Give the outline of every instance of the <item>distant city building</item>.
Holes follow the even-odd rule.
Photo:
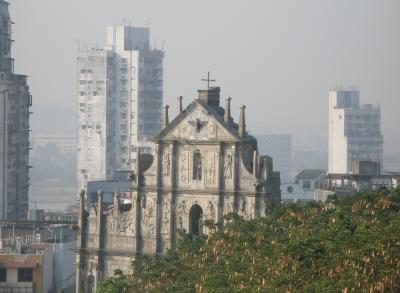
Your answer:
[[[75,243],[76,231],[70,228],[70,224],[56,224],[48,225],[42,222],[32,221],[1,221],[0,238],[0,292],[22,292],[26,293],[47,292],[74,292],[75,282],[75,263],[72,250]]]
[[[42,147],[46,146],[50,144],[54,144],[57,148],[58,152],[62,154],[66,154],[70,153],[71,154],[76,153],[76,147],[77,141],[76,136],[68,135],[52,134],[44,133],[40,133],[34,135],[32,139],[31,144],[34,153],[38,147]]]
[[[28,208],[29,170],[29,125],[30,108],[32,104],[32,100],[27,83],[27,76],[14,74],[14,60],[11,56],[11,46],[13,41],[11,34],[11,21],[8,9],[8,3],[2,0],[0,0],[0,219],[23,219],[27,218]]]
[[[378,162],[382,165],[383,149],[383,138],[380,128],[380,108],[378,105],[364,104],[360,105],[359,91],[349,90],[333,90],[329,92],[329,154],[328,173],[350,173],[352,169],[352,162],[365,160]]]
[[[292,139],[290,134],[272,134],[268,135],[260,134],[256,135],[258,142],[258,147],[261,153],[267,154],[269,156],[273,157],[274,161],[274,166],[276,170],[280,172],[282,182],[288,182],[292,180]]]
[[[161,128],[163,96],[163,61],[164,53],[159,50],[150,48],[150,33],[149,28],[129,27],[107,27],[107,44],[104,49],[95,49],[79,48],[77,61],[78,99],[77,185],[79,190],[86,189],[87,181],[106,180],[112,178],[112,172],[116,170],[130,170],[134,168],[136,153],[139,146],[144,152],[152,152],[150,138],[159,132]]]
[[[352,161],[352,169],[350,173],[330,173],[326,175],[326,179],[324,184],[315,190],[315,194],[316,200],[325,201],[328,194],[335,194],[336,196],[349,195],[353,195],[358,192],[366,190],[376,190],[380,188],[395,189],[400,187],[400,172],[381,172],[380,163],[373,161]]]
[[[315,200],[315,189],[317,189],[325,184],[325,180],[326,170],[318,169],[305,169],[297,175],[294,183],[286,183],[281,185],[281,195],[282,201],[311,201]]]

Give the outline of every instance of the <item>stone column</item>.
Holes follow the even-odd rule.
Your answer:
[[[176,208],[176,203],[178,183],[178,177],[179,161],[178,163],[179,158],[177,155],[177,147],[178,149],[177,141],[173,141],[172,145],[171,146],[171,191],[170,212],[170,216],[169,214],[170,222],[170,230],[169,234],[170,242],[171,249],[174,245],[175,238],[176,222],[175,212]]]
[[[96,275],[96,283],[95,288],[97,288],[97,283],[101,280],[102,276],[102,270],[103,266],[102,265],[103,259],[101,250],[103,249],[103,216],[103,200],[104,192],[101,190],[98,191],[97,222],[97,231],[98,237],[97,241],[98,247],[97,254]]]
[[[162,163],[164,151],[163,150],[163,145],[161,144],[157,144],[156,149],[157,147],[157,152],[155,155],[155,162],[157,167],[156,172],[157,192],[156,205],[156,209],[154,217],[155,217],[155,233],[156,237],[155,239],[156,243],[155,247],[156,249],[155,253],[160,253],[161,251],[161,224],[162,202],[162,192],[161,190],[163,186],[164,188],[164,183],[162,179]]]
[[[217,215],[217,219],[221,226],[222,228],[223,223],[224,209],[224,205],[225,189],[223,176],[224,164],[224,143],[220,142],[217,153],[218,159],[218,164],[217,166],[218,170],[217,177],[218,183],[217,181],[218,186],[219,198],[218,202]]]
[[[183,98],[184,97],[180,96],[177,99],[178,104],[177,109],[177,116],[181,114],[183,110],[182,102]]]
[[[85,221],[84,220],[85,214],[84,203],[84,199],[85,191],[82,190],[80,193],[79,217],[78,227],[79,229],[78,254],[76,266],[76,292],[82,293],[83,289],[83,276],[84,258],[83,253],[82,251],[85,245],[85,229],[84,225]]]
[[[233,149],[233,155],[232,162],[233,160],[232,172],[234,196],[234,206],[235,212],[238,212],[238,206],[239,196],[238,192],[239,188],[239,179],[241,174],[240,169],[240,150],[237,142],[234,146]]]

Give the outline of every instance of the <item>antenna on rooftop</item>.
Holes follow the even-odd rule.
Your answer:
[[[163,40],[162,39],[161,48],[162,53],[164,51],[164,47],[166,43],[166,42],[167,41]]]

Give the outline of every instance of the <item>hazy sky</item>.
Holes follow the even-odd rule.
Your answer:
[[[196,90],[205,86],[200,80],[210,70],[218,85],[222,87],[222,95],[233,97],[233,113],[237,118],[240,105],[246,104],[248,127],[254,132],[274,133],[291,132],[299,139],[310,139],[316,142],[316,148],[326,144],[328,92],[329,88],[336,85],[358,85],[363,103],[376,103],[381,105],[383,130],[387,149],[400,143],[400,0],[262,0],[258,1],[210,0],[203,1],[151,0],[10,0],[10,12],[15,23],[13,30],[15,67],[16,72],[30,75],[30,84],[35,106],[53,105],[74,109],[76,98],[76,51],[78,39],[100,48],[104,45],[107,24],[122,25],[124,18],[133,25],[146,26],[150,23],[151,37],[159,49],[165,42],[164,83],[164,103],[168,103],[175,110],[176,97],[183,94],[185,106],[196,96]]]

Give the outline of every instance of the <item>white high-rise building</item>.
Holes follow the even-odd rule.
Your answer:
[[[352,169],[352,161],[370,161],[382,163],[383,151],[383,138],[380,128],[380,108],[378,105],[364,104],[360,104],[359,92],[354,90],[333,90],[329,92],[329,160],[328,173],[350,173]]]
[[[28,208],[29,172],[29,151],[30,147],[29,142],[29,125],[30,107],[32,104],[32,99],[27,82],[27,76],[23,75],[14,74],[14,61],[11,54],[12,37],[11,34],[11,21],[8,9],[8,2],[0,0],[0,219],[8,219],[19,220],[27,218]]]
[[[78,141],[77,146],[78,190],[85,189],[87,181],[111,179],[113,171],[120,170],[132,170],[135,162],[137,148],[141,147],[142,152],[151,152],[151,144],[150,140],[161,128],[163,96],[163,61],[164,53],[160,50],[150,48],[150,32],[148,28],[117,26],[107,28],[107,43],[104,49],[95,49],[79,48],[77,61],[78,89]]]

